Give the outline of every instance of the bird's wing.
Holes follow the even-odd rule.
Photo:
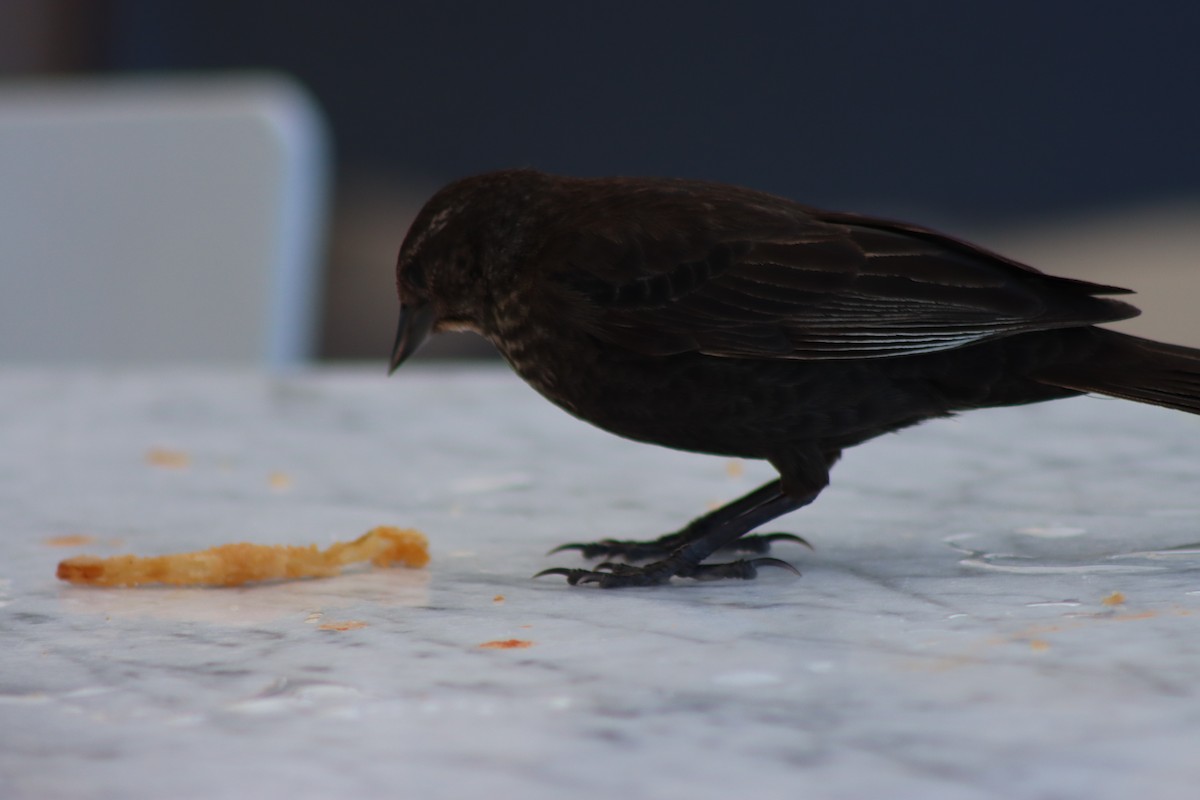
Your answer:
[[[638,352],[656,355],[690,352],[721,356],[814,360],[889,357],[938,351],[1026,331],[1091,324],[1136,316],[1133,306],[1096,295],[1128,293],[1122,289],[1050,276],[972,245],[922,228],[850,215],[815,212],[802,218],[793,214],[787,225],[763,225],[747,237],[746,226],[712,226],[682,237],[677,226],[657,237],[647,225],[632,241],[583,235],[563,255],[555,279],[577,312],[576,317],[594,336]]]

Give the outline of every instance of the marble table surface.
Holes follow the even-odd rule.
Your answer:
[[[1084,398],[1032,407],[978,412],[877,440],[848,453],[825,496],[777,526],[806,536],[816,548],[776,547],[804,576],[771,569],[754,582],[697,583],[608,591],[529,576],[546,566],[580,564],[576,553],[544,554],[563,540],[657,535],[772,476],[763,465],[674,452],[612,438],[556,410],[501,368],[416,367],[385,380],[380,369],[327,369],[276,377],[217,370],[0,372],[0,798],[414,797],[632,798],[1195,798],[1200,770],[1200,419],[1118,401]],[[349,539],[380,523],[417,527],[429,535],[433,561],[427,569],[361,569],[335,578],[230,589],[94,589],[57,582],[55,563],[73,554],[168,553],[235,541],[306,544]],[[494,649],[481,644],[511,639],[529,646]]]

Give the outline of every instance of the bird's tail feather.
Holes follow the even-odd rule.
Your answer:
[[[1087,360],[1057,364],[1046,368],[1036,376],[1040,382],[1084,392],[1092,392],[1166,407],[1200,415],[1200,350],[1157,342],[1104,329],[1092,329],[1096,350]]]

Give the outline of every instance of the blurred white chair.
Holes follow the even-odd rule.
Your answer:
[[[320,259],[325,229],[328,150],[323,117],[307,94],[292,81],[275,75],[255,74],[214,77],[155,77],[0,84],[0,363],[77,363],[130,364],[196,362],[261,365],[278,368],[301,363],[314,355]]]

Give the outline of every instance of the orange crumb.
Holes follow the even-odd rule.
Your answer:
[[[514,649],[529,648],[535,643],[530,640],[512,639],[506,640],[496,640],[485,642],[479,645],[480,648],[493,649]]]
[[[44,543],[49,546],[54,547],[73,547],[87,545],[95,541],[95,537],[90,535],[82,534],[71,534],[46,538]]]
[[[729,477],[734,478],[740,478],[744,473],[744,463],[738,459],[731,459],[726,462],[726,472]]]
[[[1124,594],[1118,591],[1115,591],[1101,600],[1101,604],[1108,606],[1116,606],[1125,604],[1126,598]]]
[[[150,465],[163,468],[177,469],[186,468],[190,463],[190,458],[185,452],[163,448],[150,448],[145,455],[145,460]]]
[[[318,630],[342,631],[357,630],[367,627],[367,623],[355,620],[350,620],[346,621],[341,621],[322,624],[318,626]]]
[[[269,486],[273,489],[280,490],[285,490],[291,488],[292,484],[292,480],[290,476],[283,472],[276,471],[271,473],[268,477]]]
[[[503,603],[506,599],[504,595],[497,594],[493,599],[493,603]]]
[[[1037,652],[1043,652],[1050,649],[1050,644],[1048,641],[1041,639],[1034,639],[1029,642],[1031,649]]]

